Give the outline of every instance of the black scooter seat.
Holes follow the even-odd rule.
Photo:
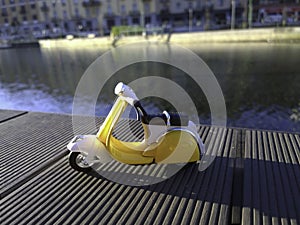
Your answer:
[[[159,114],[148,114],[142,106],[139,100],[134,103],[134,107],[136,108],[138,114],[138,118],[142,123],[146,124],[159,125],[166,125],[168,124],[168,120],[167,115],[163,113]],[[189,119],[187,115],[181,114],[176,112],[174,113],[168,113],[170,117],[169,121],[171,126],[188,126]],[[154,118],[159,118],[163,120],[164,122],[164,124],[162,124],[162,121],[160,120],[154,120]]]
[[[189,122],[188,116],[177,113],[169,113],[170,117],[170,125],[173,126],[188,126],[188,120]],[[146,124],[157,125],[164,125],[159,122],[162,120],[155,120],[155,118],[159,118],[163,120],[165,125],[167,125],[167,117],[165,114],[161,113],[162,114],[147,114],[143,121],[142,122]]]

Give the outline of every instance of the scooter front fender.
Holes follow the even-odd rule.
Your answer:
[[[106,163],[112,161],[113,159],[108,152],[106,146],[100,141],[99,140],[96,135],[78,135],[73,138],[67,146],[68,150],[72,152],[79,152],[83,153],[87,156],[86,160],[90,163],[100,162],[102,163]]]
[[[76,136],[68,143],[67,148],[69,151],[74,152],[81,152],[79,147],[78,142],[83,139],[84,139],[84,135],[78,135]]]

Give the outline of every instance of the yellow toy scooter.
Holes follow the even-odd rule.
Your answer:
[[[198,161],[205,152],[205,147],[197,131],[196,125],[191,121],[178,114],[170,114],[165,111],[160,115],[148,115],[136,95],[130,87],[121,82],[115,86],[115,93],[118,97],[105,120],[95,135],[79,135],[74,137],[66,147],[70,150],[69,163],[73,169],[84,172],[89,172],[94,164],[99,163],[104,163],[116,160],[122,163],[136,165],[156,163],[166,163],[164,164],[194,162]],[[112,135],[115,126],[124,112],[129,103],[132,106],[136,109],[139,121],[141,121],[144,133],[143,141],[139,142],[127,142],[119,140]],[[165,123],[161,125],[154,125],[157,119]]]

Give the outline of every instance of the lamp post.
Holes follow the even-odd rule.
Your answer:
[[[141,0],[140,4],[141,2],[140,12],[141,10],[140,15],[140,23],[143,28],[145,26],[144,13],[144,0]]]
[[[251,28],[252,28],[252,16],[253,8],[253,4],[252,0],[249,0],[248,11],[248,27]]]
[[[192,8],[189,8],[188,12],[189,10],[189,32],[193,31],[192,30],[193,20],[193,12]]]
[[[141,26],[144,27],[145,25],[144,16],[144,12],[142,9],[141,14]]]
[[[235,18],[236,4],[235,0],[232,0],[231,4],[232,2],[232,7],[231,22],[231,29],[233,30],[235,27]]]

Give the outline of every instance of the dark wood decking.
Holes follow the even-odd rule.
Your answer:
[[[96,172],[89,175],[74,171],[68,164],[66,145],[73,136],[71,116],[63,115],[1,110],[0,115],[0,128],[1,140],[0,144],[1,186],[1,216],[0,221],[1,225],[22,224],[300,224],[300,134],[212,127],[202,127],[200,133],[209,152],[217,152],[215,160],[205,171],[199,172],[197,164],[187,165],[171,178],[153,185],[135,186],[124,185],[101,178]],[[168,170],[167,165],[130,166],[114,162],[97,168],[114,180],[131,179],[138,183],[140,179],[160,179]],[[129,136],[121,122],[114,134],[120,138],[130,140],[141,137],[141,125],[131,122],[130,128],[137,136]],[[93,133],[93,128],[86,126],[82,117],[82,134]],[[102,123],[100,118],[96,124]]]
[[[245,139],[244,176],[243,210],[242,214],[243,218],[243,224],[251,224],[251,220],[256,224],[299,224],[300,208],[300,163],[299,136],[285,133],[278,133],[262,131],[246,131]]]

